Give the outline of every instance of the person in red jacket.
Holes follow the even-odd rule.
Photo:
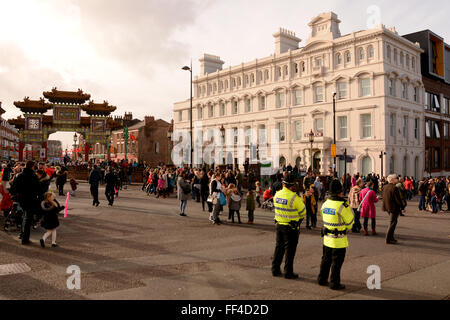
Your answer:
[[[404,187],[406,191],[408,201],[412,200],[413,194],[413,185],[412,180],[408,177],[405,178]]]
[[[5,217],[7,217],[8,213],[12,210],[14,202],[13,202],[11,194],[9,193],[7,189],[5,190],[1,184],[0,186],[0,192],[2,196],[2,199],[0,205],[0,210],[3,211]]]

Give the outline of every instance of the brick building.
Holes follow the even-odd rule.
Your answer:
[[[1,108],[1,101],[0,104],[0,149],[1,151],[0,156],[1,160],[18,160],[18,145],[19,141],[18,130],[1,117],[6,111]]]
[[[450,46],[444,42],[443,38],[429,30],[426,30],[403,36],[408,40],[419,43],[424,52],[421,56],[421,68],[425,90],[425,130],[422,132],[425,137],[425,172],[430,173],[434,176],[449,175],[450,171],[450,107],[449,103],[450,97]]]

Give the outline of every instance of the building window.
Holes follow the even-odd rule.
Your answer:
[[[233,133],[234,145],[237,145],[238,143],[238,128],[233,128]]]
[[[180,122],[183,121],[183,111],[179,111],[179,117],[178,117]]]
[[[198,119],[200,119],[200,121],[203,117],[203,109],[204,108],[200,107],[198,109]]]
[[[440,139],[441,137],[440,133],[439,122],[435,121],[433,121],[433,138],[436,139]]]
[[[449,154],[450,156],[449,150],[450,152],[449,148],[445,148],[444,153],[444,168],[447,168],[448,169],[450,164],[449,159]]]
[[[261,110],[265,110],[265,97],[263,96],[261,96],[259,100],[260,100],[260,102],[259,109]]]
[[[314,120],[315,131],[318,133],[322,133],[323,135],[323,118],[319,118]]]
[[[341,65],[342,63],[342,56],[339,52],[336,56],[336,63],[337,65]]]
[[[238,103],[237,101],[233,101],[233,114],[238,114]]]
[[[302,72],[305,72],[306,71],[305,64],[303,61],[301,64],[301,68]]]
[[[374,57],[374,50],[373,46],[369,46],[368,49],[368,55],[369,59],[375,58]]]
[[[225,116],[226,114],[225,104],[223,103],[221,103],[220,106],[220,114],[221,116]]]
[[[389,79],[388,81],[389,89],[389,93],[390,95],[395,97],[395,79]]]
[[[391,59],[391,48],[388,44],[386,52],[387,58],[390,63]]]
[[[159,143],[157,142],[155,142],[154,146],[155,154],[159,154]]]
[[[390,161],[390,172],[394,173],[395,171],[395,157],[393,156],[391,156]]]
[[[241,77],[238,77],[238,86],[241,86],[242,82],[241,84]]]
[[[296,121],[295,124],[295,137],[296,141],[298,141],[302,140],[303,136],[302,138],[303,133],[302,128],[302,121]]]
[[[412,70],[415,71],[416,65],[416,61],[414,57],[412,59]]]
[[[298,74],[299,70],[298,68],[298,64],[297,63],[293,63],[295,64],[293,65],[295,74]]]
[[[409,69],[410,67],[410,58],[408,54],[406,56],[406,68]]]
[[[402,98],[404,99],[408,99],[408,87],[407,83],[403,83],[402,92]]]
[[[405,139],[408,139],[408,116],[404,116],[403,121],[403,135]]]
[[[247,99],[246,100],[246,112],[251,112],[251,99],[249,98]]]
[[[314,88],[315,98],[315,103],[323,102],[323,86],[317,86]]]
[[[285,101],[285,93],[281,92],[278,92],[276,96],[277,98],[277,108],[281,108],[284,107]]]
[[[349,51],[348,50],[345,54],[345,57],[346,63],[350,63],[351,61],[351,55]]]
[[[396,65],[398,60],[397,59],[397,49],[394,49],[394,62]]]
[[[366,176],[371,173],[372,173],[372,160],[369,156],[365,156],[362,160],[362,175]]]
[[[266,126],[263,124],[258,126],[258,130],[259,142],[262,142],[267,141],[267,137]]]
[[[277,74],[278,78],[281,78],[282,76],[282,72],[281,67],[278,67],[277,70]]]
[[[431,120],[426,120],[425,124],[426,134],[426,138],[431,138]]]
[[[414,132],[414,136],[416,140],[419,140],[420,134],[420,119],[418,118],[415,119]]]
[[[320,58],[316,58],[315,60],[315,64],[317,68],[321,67],[322,65],[322,59]]]
[[[425,110],[431,110],[430,99],[430,95],[432,95],[428,92],[425,92],[425,104],[424,106]]]
[[[288,66],[284,66],[284,75],[287,76],[288,76]]]
[[[445,122],[443,123],[444,139],[447,140],[449,139],[449,123]]]
[[[267,69],[265,72],[265,80],[268,80],[269,78],[269,72]]]
[[[228,80],[225,80],[225,89],[228,89]]]
[[[347,139],[347,116],[338,117],[339,139]]]
[[[440,148],[433,148],[433,169],[440,169],[441,167],[441,157]]]
[[[210,105],[209,108],[209,118],[213,118],[214,116],[214,105]]]
[[[363,97],[369,96],[371,95],[370,90],[370,79],[368,78],[364,78],[366,79],[360,79],[360,96]]]
[[[362,114],[360,117],[361,127],[362,137],[363,139],[368,138],[372,137],[371,132],[372,127],[371,120],[371,114]]]
[[[294,92],[294,105],[300,105],[302,102],[302,90],[300,89],[295,89]]]
[[[430,103],[432,107],[432,111],[440,113],[441,109],[440,108],[440,100],[439,95],[434,94],[430,94],[431,101],[430,102]]]
[[[365,54],[364,50],[362,47],[359,51],[359,59],[360,61],[364,60]]]
[[[416,102],[420,101],[419,100],[418,92],[419,92],[417,87],[415,87],[414,90],[414,101]]]
[[[281,123],[278,123],[279,134],[279,138],[280,142],[284,142],[286,140],[285,123],[283,122],[279,122]]]
[[[404,156],[403,161],[403,175],[404,177],[407,176],[407,170],[408,160],[407,156]]]
[[[448,115],[450,110],[449,109],[449,100],[448,98],[444,98],[443,109],[443,113]]]
[[[404,66],[404,55],[402,51],[400,54],[400,65],[403,66]]]
[[[338,82],[337,84],[338,98],[339,100],[347,98],[347,83],[345,82]]]
[[[245,145],[249,145],[251,140],[251,128],[252,127],[248,126],[244,128],[245,132]]]

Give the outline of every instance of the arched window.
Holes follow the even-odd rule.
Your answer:
[[[248,85],[249,83],[249,79],[248,75],[245,75],[245,85]]]
[[[391,174],[395,174],[395,160],[394,156],[391,156],[390,161],[390,172]]]
[[[419,178],[419,157],[417,157],[415,158],[414,173],[415,174],[414,178],[417,179]]]
[[[258,81],[262,81],[263,79],[263,75],[262,71],[258,71],[258,76],[257,77]]]
[[[155,142],[154,146],[155,154],[159,154],[159,143],[157,142]]]
[[[282,156],[281,158],[280,156],[280,168],[284,167],[286,164],[286,158]]]
[[[284,66],[284,75],[287,76],[288,76],[288,66]]]
[[[266,70],[265,73],[265,80],[269,80],[269,70]]]
[[[402,51],[400,54],[400,65],[403,66],[404,64],[404,55]]]
[[[407,176],[407,172],[408,162],[407,156],[404,156],[403,163],[403,170],[402,175],[403,177]]]
[[[398,53],[397,54],[397,49],[394,49],[394,63],[397,64],[397,60],[398,62],[397,58],[398,59],[397,57]]]
[[[415,71],[416,65],[416,61],[414,57],[412,59],[412,70]]]
[[[253,73],[251,75],[251,83],[254,83],[255,81],[255,77]]]
[[[408,54],[406,56],[406,68],[409,69],[410,67],[410,58]]]
[[[360,61],[364,60],[365,54],[364,50],[362,47],[359,51],[359,59]]]
[[[241,86],[242,82],[241,81],[241,77],[238,77],[238,86]]]
[[[374,50],[373,46],[369,46],[368,49],[368,55],[369,59],[375,58],[374,57]]]
[[[351,55],[349,51],[348,50],[345,54],[346,63],[350,63],[351,61]]]
[[[228,80],[225,80],[225,89],[228,89]]]
[[[277,70],[277,76],[280,77],[282,76],[282,72],[281,67],[278,67]]]
[[[297,157],[296,162],[297,169],[298,168],[300,168],[301,164],[301,157]]]
[[[372,160],[369,156],[365,156],[362,160],[362,175],[366,176],[373,171],[372,164]]]
[[[203,108],[200,106],[198,109],[198,119],[200,119],[200,121],[203,117]]]
[[[336,58],[336,64],[339,65],[342,63],[342,55],[339,53],[337,53]]]
[[[302,72],[305,72],[306,71],[305,62],[302,62],[301,64],[301,68]]]

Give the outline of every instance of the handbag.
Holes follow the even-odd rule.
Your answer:
[[[223,192],[220,192],[219,199],[219,205],[221,206],[225,206],[227,205],[227,201],[225,196]]]
[[[361,212],[361,209],[362,205],[369,194],[372,190],[369,190],[369,192],[367,192],[365,196],[361,202],[357,210],[358,214],[359,213]]]

